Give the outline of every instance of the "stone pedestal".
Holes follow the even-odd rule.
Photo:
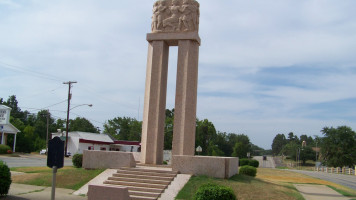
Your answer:
[[[172,155],[194,155],[195,143],[195,131],[196,113],[197,91],[198,65],[198,59],[200,40],[199,36],[197,32],[191,32],[183,33],[151,33],[147,34],[147,39],[149,43],[145,95],[144,112],[143,117],[141,162],[147,164],[163,164],[164,131],[167,81],[169,46],[178,46],[178,57],[177,78],[175,108],[175,118],[174,122]]]

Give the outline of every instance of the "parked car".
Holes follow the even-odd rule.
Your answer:
[[[71,152],[67,152],[66,158],[67,157],[71,156]]]
[[[40,155],[44,155],[48,152],[47,151],[46,149],[43,149],[40,151]]]

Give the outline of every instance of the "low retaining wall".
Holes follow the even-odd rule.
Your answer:
[[[131,152],[108,151],[107,151],[85,150],[83,152],[83,162],[82,167],[86,169],[110,168],[131,167],[136,167],[136,163],[134,157]]]
[[[235,157],[225,157],[203,156],[173,156],[172,163],[172,167],[173,171],[178,171],[183,174],[204,175],[217,178],[229,178],[234,175],[238,173],[239,158]]]
[[[87,196],[88,194],[88,200],[118,200],[116,199],[125,200],[130,200],[128,189],[125,187],[114,186],[104,185],[90,185],[89,184]]]

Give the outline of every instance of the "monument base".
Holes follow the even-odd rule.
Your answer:
[[[88,150],[84,150],[83,153],[83,162],[82,167],[86,169],[103,169],[110,168],[131,167],[136,167],[136,163],[133,154],[130,152],[105,151]]]
[[[235,157],[225,157],[203,156],[186,156],[174,155],[172,158],[172,170],[177,171],[183,174],[204,175],[217,178],[229,178],[234,175],[238,173],[239,158]]]
[[[128,189],[125,187],[114,186],[104,185],[89,185],[88,188],[88,200],[118,200],[116,199],[125,200],[130,200]]]

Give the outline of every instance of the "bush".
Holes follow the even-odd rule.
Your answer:
[[[241,174],[255,177],[257,172],[256,168],[255,167],[246,165],[247,166],[241,166],[239,170],[239,174]]]
[[[3,196],[7,195],[10,187],[11,181],[12,183],[10,169],[8,167],[4,162],[0,160],[0,196]]]
[[[237,199],[232,189],[228,187],[209,183],[201,186],[198,189],[194,196],[194,199],[197,200],[233,200]]]
[[[83,155],[81,154],[76,154],[72,157],[72,161],[73,165],[77,168],[81,168],[82,166]]]
[[[242,166],[249,165],[249,159],[245,158],[241,158],[243,159],[239,159],[239,166]]]
[[[249,165],[254,167],[257,168],[259,167],[259,161],[252,159],[250,160],[249,161]]]
[[[7,154],[8,150],[12,151],[11,150],[11,148],[7,145],[0,144],[0,154]]]

